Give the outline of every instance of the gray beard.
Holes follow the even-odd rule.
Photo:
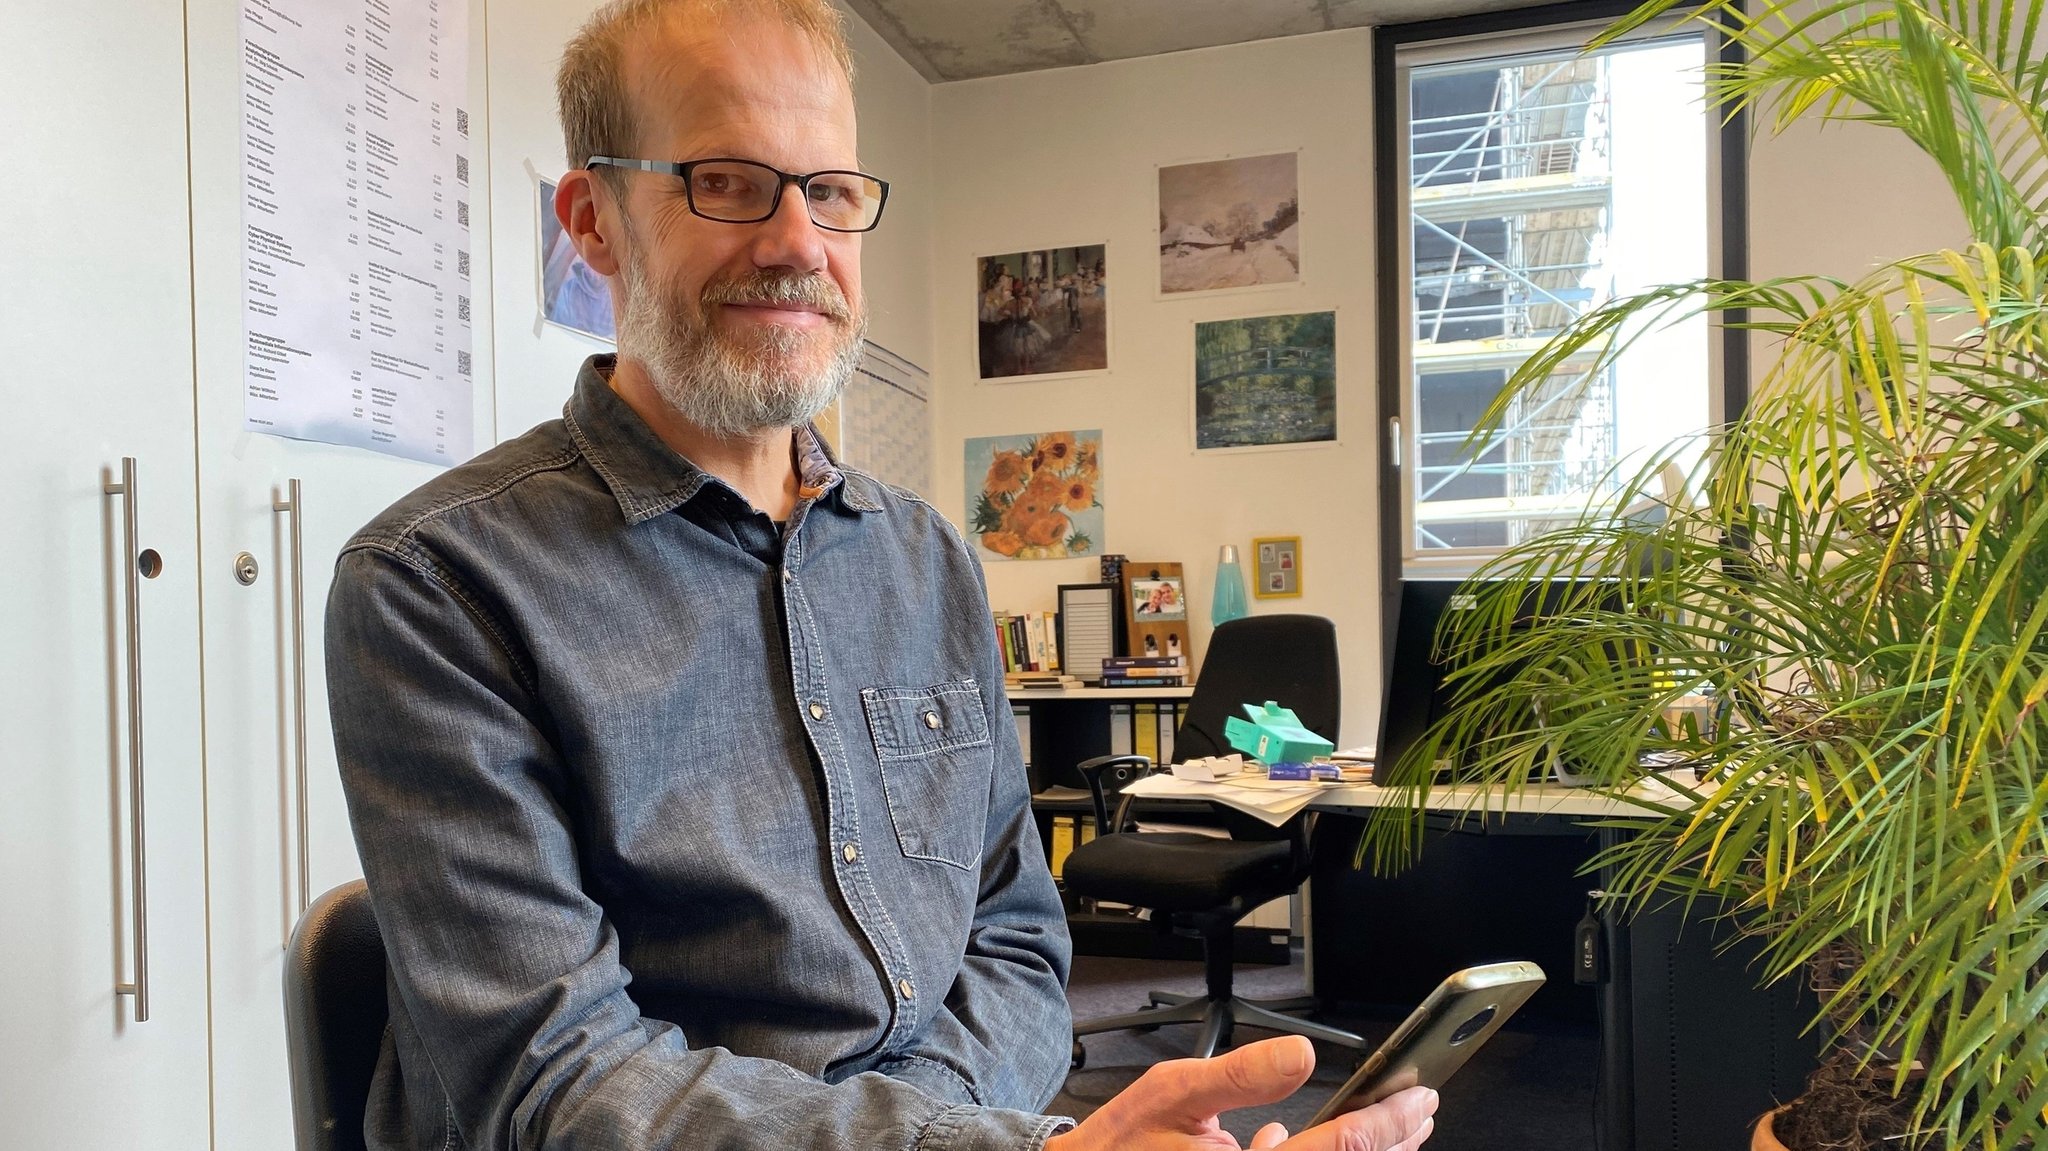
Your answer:
[[[728,285],[707,285],[707,300],[697,308],[663,293],[646,277],[637,247],[620,269],[625,298],[617,332],[618,353],[642,366],[659,394],[679,416],[707,434],[720,439],[737,439],[766,430],[806,425],[838,398],[861,359],[867,326],[865,311],[854,312],[832,287],[833,303],[852,317],[838,331],[838,344],[821,370],[807,375],[802,368],[816,336],[780,328],[762,330],[751,348],[729,338],[705,321],[711,306],[737,290]],[[803,277],[763,276],[747,284],[737,297],[815,301],[815,288],[807,289]]]

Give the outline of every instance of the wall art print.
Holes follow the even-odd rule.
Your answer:
[[[1300,281],[1299,203],[1297,153],[1282,153],[1160,167],[1159,172],[1159,249],[1161,294],[1175,294],[1293,283]]]
[[[1103,547],[1104,504],[1101,430],[1080,430],[966,439],[964,472],[970,528],[977,552],[984,560],[1038,560],[1099,555]]]
[[[557,183],[544,178],[539,181],[538,211],[542,314],[546,321],[608,342],[616,339],[608,279],[590,268],[581,258],[553,212]]]
[[[1336,440],[1335,312],[1327,311],[1195,323],[1195,398],[1196,448],[1207,449],[1310,443]]]
[[[976,281],[980,379],[1057,376],[1108,369],[1107,295],[1105,245],[1096,245],[1033,250],[977,258]]]

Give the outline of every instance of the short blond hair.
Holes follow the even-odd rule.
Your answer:
[[[626,45],[671,13],[696,18],[720,18],[730,14],[775,19],[810,37],[843,72],[850,86],[855,68],[840,13],[826,0],[613,0],[594,13],[565,48],[557,76],[557,94],[568,167],[581,169],[592,155],[624,155],[632,148],[637,132],[633,101],[625,77]],[[616,179],[615,169],[601,168],[599,176]]]

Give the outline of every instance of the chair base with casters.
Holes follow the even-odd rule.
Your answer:
[[[1073,1067],[1085,1064],[1085,1050],[1079,1041],[1083,1036],[1124,1029],[1148,1029],[1168,1024],[1199,1023],[1202,1029],[1191,1055],[1205,1059],[1232,1041],[1234,1028],[1240,1024],[1298,1035],[1362,1051],[1369,1046],[1359,1035],[1287,1013],[1315,1009],[1314,997],[1263,1000],[1236,996],[1232,990],[1235,924],[1255,908],[1247,905],[1185,918],[1200,931],[1204,942],[1206,994],[1190,995],[1152,990],[1149,1006],[1132,1013],[1079,1022],[1074,1027]]]

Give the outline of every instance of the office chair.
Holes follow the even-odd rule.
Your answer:
[[[363,1123],[368,1094],[388,1017],[385,952],[364,881],[356,880],[327,891],[310,906],[292,934],[284,980],[285,1018],[296,1151],[364,1151]]]
[[[1232,991],[1235,925],[1260,905],[1293,892],[1309,876],[1314,812],[1276,828],[1236,811],[1214,804],[1231,836],[1228,840],[1194,833],[1139,832],[1126,823],[1130,797],[1123,796],[1112,819],[1107,796],[1155,767],[1143,756],[1109,756],[1077,765],[1089,788],[1098,836],[1069,853],[1063,867],[1064,884],[1071,894],[1146,908],[1173,927],[1192,928],[1203,938],[1207,994],[1192,996],[1153,991],[1146,1010],[1075,1024],[1074,1066],[1086,1060],[1081,1035],[1183,1022],[1204,1024],[1194,1054],[1205,1058],[1229,1040],[1234,1024],[1244,1023],[1364,1050],[1365,1041],[1354,1034],[1282,1013],[1314,1008],[1312,998],[1264,1001],[1236,997]],[[1334,741],[1341,707],[1336,631],[1328,619],[1308,615],[1271,615],[1228,621],[1214,630],[1192,697],[1174,736],[1174,757],[1184,759],[1231,753],[1224,731],[1225,718],[1242,714],[1241,705],[1271,700],[1292,709],[1307,728]]]

